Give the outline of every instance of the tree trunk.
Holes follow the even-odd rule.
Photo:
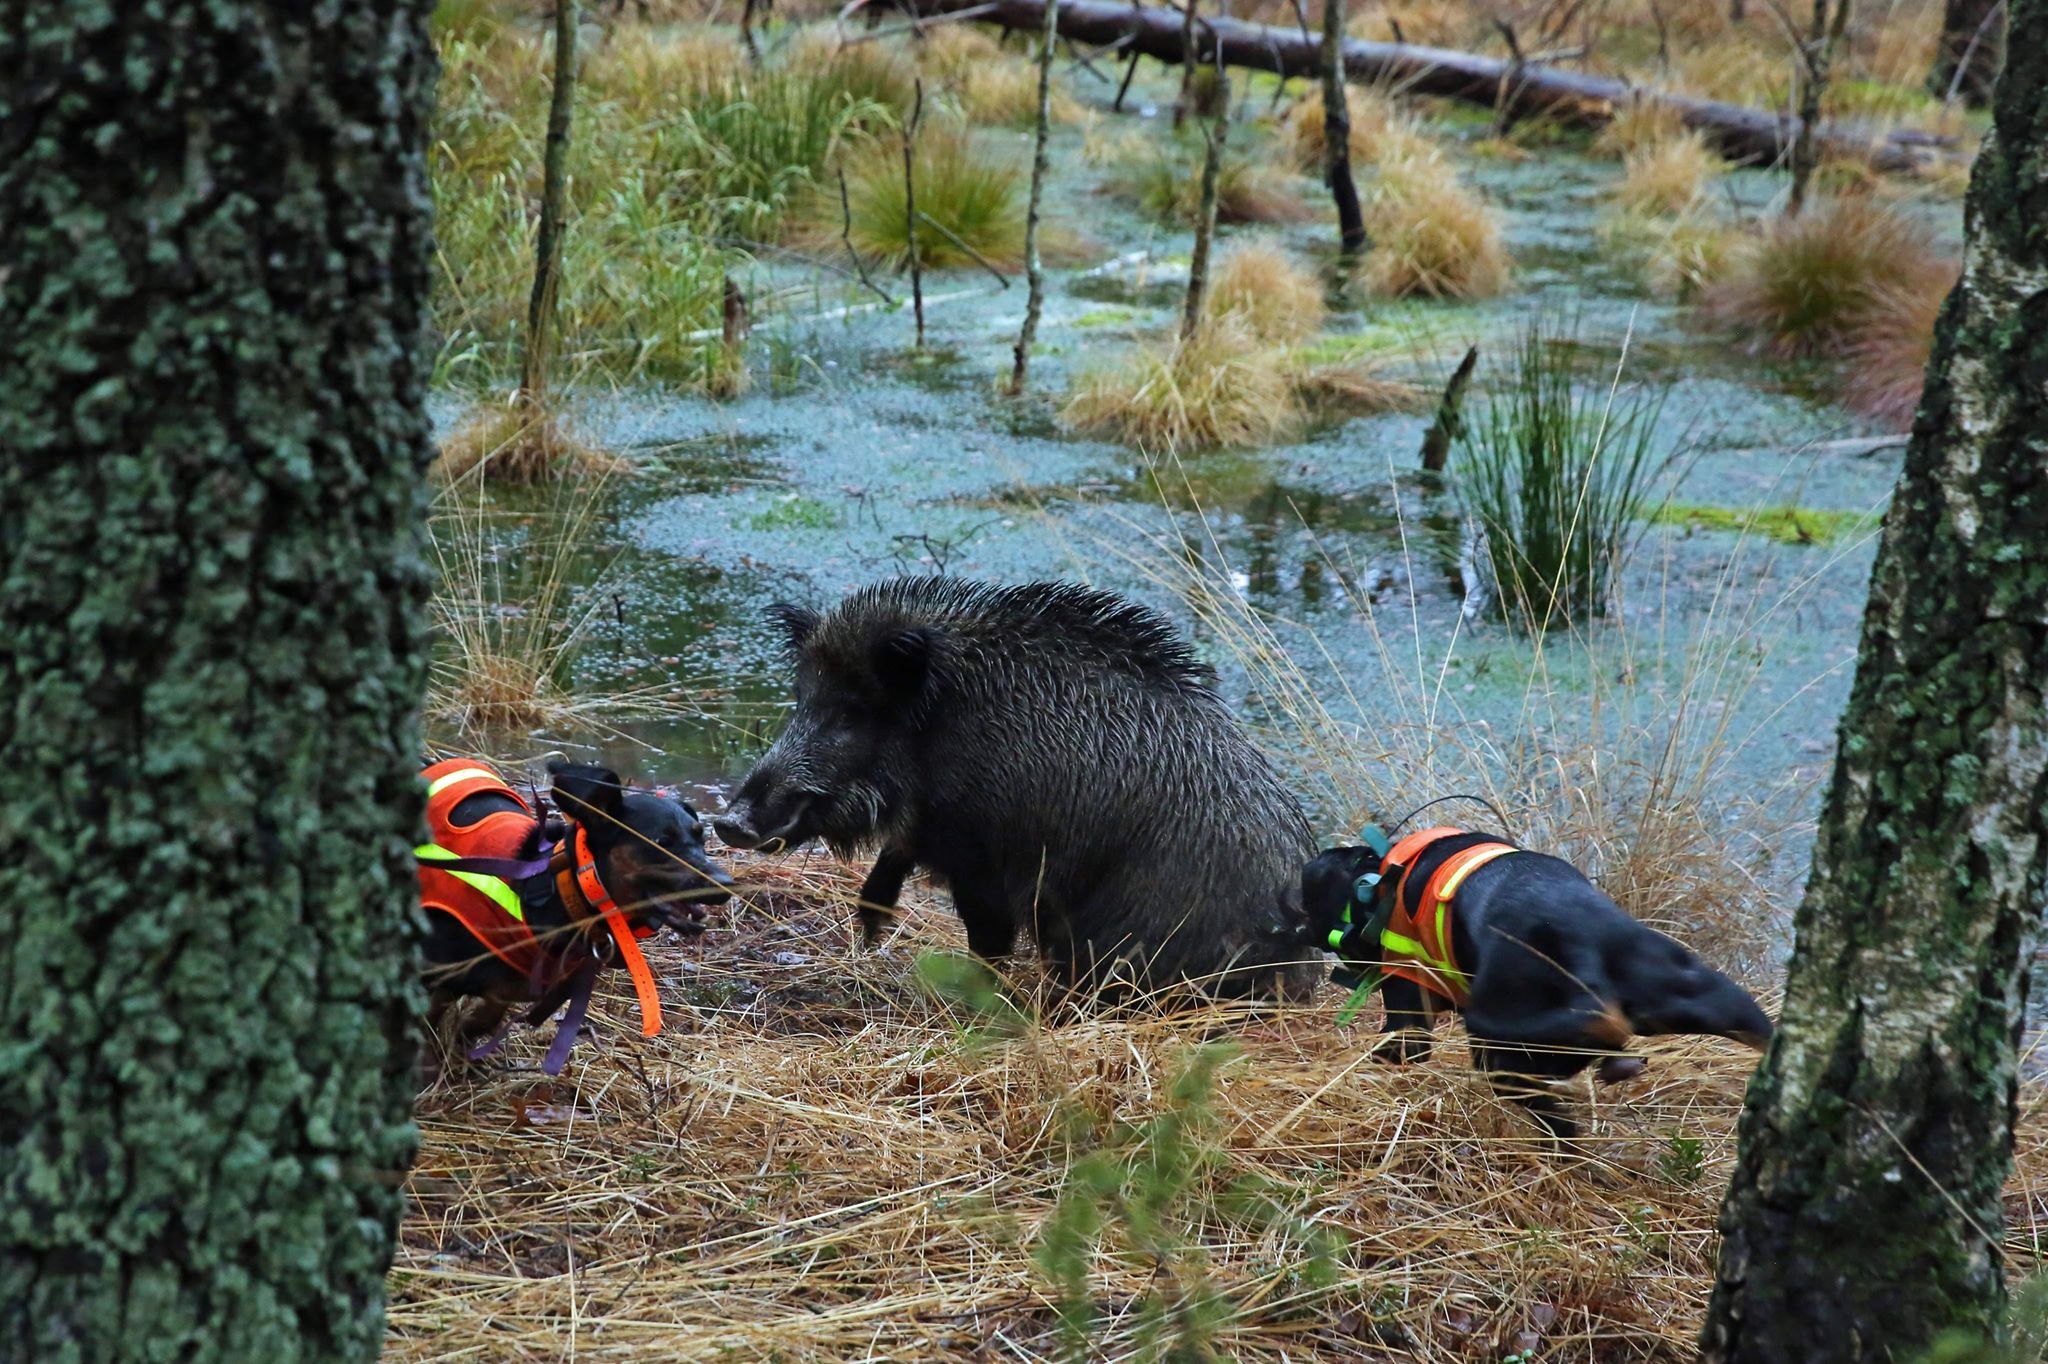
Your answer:
[[[1191,253],[1189,279],[1180,336],[1183,345],[1192,341],[1203,320],[1208,282],[1209,263],[1217,219],[1218,183],[1229,118],[1229,88],[1224,70],[1219,62],[1216,68],[1218,103],[1206,134],[1203,167],[1200,183],[1196,231]]]
[[[1858,663],[1797,936],[1780,1029],[1748,1094],[1736,1173],[1721,1215],[1724,1243],[1702,1349],[1713,1362],[1912,1360],[1945,1328],[1982,1331],[1996,1322],[2001,1299],[2001,1193],[2010,1165],[2019,1038],[2048,879],[2048,739],[2041,684],[2048,667],[2048,467],[2048,245],[2035,226],[2048,218],[2048,0],[2022,0],[2015,8],[2012,57],[1968,197],[1965,275],[1943,310],[1922,404],[1874,567]]]
[[[1043,275],[1039,241],[1040,215],[1043,187],[1047,175],[1051,101],[1050,83],[1053,56],[1058,34],[1058,0],[1047,0],[1046,23],[1039,54],[1034,156],[1026,225],[1026,259],[1028,298],[1025,317],[1015,349],[1010,388],[1011,394],[1022,394],[1027,380],[1030,354],[1039,326],[1043,302]]]
[[[1347,79],[1398,88],[1403,94],[1437,96],[1504,112],[1512,122],[1540,116],[1568,127],[1603,128],[1618,110],[1645,103],[1670,109],[1686,128],[1705,134],[1724,157],[1746,164],[1779,165],[1797,129],[1797,121],[1777,112],[1634,86],[1618,78],[1531,62],[1514,71],[1514,63],[1457,50],[1347,38],[1343,46]],[[1104,0],[1060,0],[1062,35],[1072,43],[1095,46],[1117,44],[1126,51],[1172,64],[1182,61],[1184,14],[1158,6],[1132,5]],[[1260,25],[1217,16],[1200,20],[1205,45],[1227,66],[1268,71],[1286,77],[1318,77],[1324,66],[1321,43],[1290,26]],[[1832,121],[1819,131],[1820,148],[1868,160],[1878,170],[1922,167],[1955,145],[1955,138],[1907,128],[1884,129]],[[917,0],[916,11],[928,17],[973,9],[975,21],[1012,29],[1040,29],[1045,0]]]
[[[1929,91],[1938,98],[1958,97],[1973,108],[1988,105],[2005,48],[2005,17],[2003,0],[1947,0],[1944,8],[1942,31],[1928,82]]]
[[[138,0],[116,6],[14,4],[0,29],[0,629],[0,1076],[0,1359],[49,1363],[125,1360],[374,1360],[382,1343],[384,1282],[414,1148],[417,890],[411,852],[420,824],[418,708],[425,677],[423,543],[430,206],[424,156],[434,76],[426,0],[368,0],[323,8]]]
[[[1831,0],[1813,0],[1811,31],[1801,50],[1801,102],[1798,125],[1790,156],[1791,185],[1785,215],[1794,218],[1803,210],[1813,174],[1818,167],[1821,151],[1818,128],[1827,89],[1830,82],[1833,62],[1843,37],[1852,0]]]
[[[567,165],[577,71],[576,41],[578,24],[577,0],[556,0],[555,47],[550,109],[546,138],[534,281],[530,295],[526,345],[521,378],[521,396],[527,403],[539,403],[545,396],[548,358],[551,347],[559,269],[561,226],[566,195]]]
[[[1347,91],[1343,64],[1344,0],[1325,0],[1322,47],[1324,112],[1325,180],[1331,191],[1339,219],[1341,249],[1345,258],[1355,258],[1367,248],[1367,236],[1350,160],[1350,127]]]

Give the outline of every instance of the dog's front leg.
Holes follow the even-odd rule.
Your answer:
[[[1519,1047],[1504,1047],[1474,1035],[1471,1039],[1473,1060],[1486,1076],[1495,1094],[1524,1108],[1552,1137],[1564,1142],[1578,1135],[1578,1123],[1566,1114],[1560,1098],[1549,1086],[1560,1058],[1550,1054],[1532,1053]],[[1584,1061],[1579,1059],[1575,1068],[1583,1068]]]
[[[1433,1019],[1425,993],[1420,985],[1399,976],[1389,976],[1383,982],[1380,990],[1385,1014],[1383,1027],[1384,1039],[1373,1052],[1374,1059],[1391,1064],[1403,1064],[1426,1060],[1433,1045]]]

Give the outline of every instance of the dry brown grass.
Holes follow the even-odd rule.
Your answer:
[[[1643,281],[1655,294],[1684,301],[1691,300],[1726,274],[1748,240],[1742,229],[1703,210],[1667,219],[1653,219],[1625,212],[1603,218],[1600,229],[1604,240],[1632,257]]]
[[[474,476],[510,483],[539,483],[567,477],[616,474],[630,469],[619,457],[582,441],[551,406],[530,404],[517,399],[489,401],[440,442],[434,474],[446,483]]]
[[[1586,1127],[1570,1148],[1555,1150],[1475,1075],[1455,1024],[1428,1063],[1393,1069],[1368,1060],[1374,1006],[1349,1030],[1333,1025],[1342,992],[1327,986],[1311,1004],[1252,1017],[1219,1009],[1109,1017],[1053,1008],[1028,959],[1010,968],[1014,997],[1041,1006],[1008,1029],[919,987],[916,955],[963,946],[956,915],[914,886],[899,933],[880,953],[857,949],[851,904],[863,869],[820,856],[765,861],[736,855],[746,901],[694,946],[659,940],[647,949],[670,1009],[663,1037],[637,1037],[625,981],[609,977],[592,1013],[601,1033],[554,1082],[530,1070],[546,1032],[525,1030],[482,1072],[443,1081],[418,1106],[423,1139],[391,1281],[390,1359],[676,1358],[778,1361],[1048,1359],[1063,1354],[1046,1234],[1091,1161],[1176,1113],[1189,1123],[1174,1149],[1175,1186],[1141,1229],[1116,1213],[1074,1253],[1094,1308],[1087,1358],[1157,1358],[1147,1304],[1212,1357],[1255,1362],[1372,1359],[1495,1364],[1514,1352],[1561,1360],[1690,1360],[1715,1263],[1715,1221],[1753,1055],[1712,1039],[1650,1041],[1645,1076],[1609,1091],[1576,1080],[1564,1090]],[[1566,750],[1419,720],[1433,664],[1373,697],[1379,725],[1367,736],[1333,720],[1281,641],[1289,628],[1189,574],[1203,547],[1160,545],[1114,530],[1100,548],[1147,562],[1214,642],[1248,664],[1274,725],[1294,729],[1334,811],[1381,816],[1444,790],[1474,789],[1504,805],[1523,840],[1573,857],[1637,913],[1740,972],[1774,903],[1699,792],[1718,780],[1691,740],[1725,746],[1725,679],[1749,675],[1756,639],[1702,662],[1652,708],[1685,733],[1675,745],[1624,728]],[[2023,1086],[2005,1246],[2017,1273],[2036,1267],[2048,1219],[2048,1094]],[[1173,1093],[1197,1047],[1230,1046],[1201,1110]]]
[[[1681,118],[1668,104],[1645,99],[1634,99],[1617,110],[1595,139],[1593,149],[1598,153],[1621,158],[1684,135],[1686,130]]]
[[[1846,352],[1844,396],[1846,402],[1902,430],[1911,425],[1923,388],[1939,312],[1956,281],[1953,273],[1944,276],[1935,274],[1881,290],[1872,298],[1858,337]]]
[[[418,1110],[423,1139],[392,1279],[388,1359],[664,1358],[681,1360],[904,1361],[1060,1358],[1053,1287],[1033,1257],[1072,1171],[1111,1123],[1142,1124],[1175,1107],[1167,1091],[1197,1045],[1228,1036],[1241,1054],[1219,1069],[1201,1154],[1210,1167],[1161,1215],[1199,1254],[1166,1262],[1140,1252],[1116,1218],[1087,1266],[1097,1317],[1090,1358],[1141,1358],[1139,1303],[1221,1294],[1213,1357],[1246,1361],[1404,1359],[1496,1362],[1518,1347],[1559,1359],[1688,1359],[1713,1268],[1715,1207],[1728,1173],[1749,1057],[1716,1042],[1657,1046],[1647,1076],[1600,1098],[1580,1159],[1551,1156],[1473,1074],[1455,1037],[1428,1064],[1395,1070],[1366,1062],[1361,1032],[1332,1027],[1336,990],[1310,1008],[1249,1023],[1220,1012],[1164,1018],[1075,1020],[984,1043],[962,1033],[972,1019],[917,992],[906,969],[913,950],[961,942],[950,910],[915,896],[905,937],[885,956],[855,951],[838,905],[858,884],[850,869],[820,861],[797,875],[742,862],[757,904],[692,948],[659,941],[647,951],[670,1002],[669,1031],[650,1042],[633,1035],[630,997],[610,978],[593,1010],[603,1043],[579,1047],[562,1079],[499,1068],[425,1094]],[[2021,1193],[2045,1166],[2029,1089],[2010,1244],[2022,1265],[2040,1218]],[[1307,1279],[1302,1228],[1343,1234],[1333,1285]],[[1256,1179],[1282,1216],[1220,1216],[1224,1189]],[[531,1030],[507,1045],[510,1058],[531,1064],[543,1042]]]
[[[1727,276],[1701,296],[1702,315],[1756,352],[1785,357],[1845,355],[1862,343],[1878,311],[1879,301],[1893,295],[1947,287],[1955,267],[1936,253],[1928,229],[1871,196],[1848,195],[1820,200],[1795,219],[1775,218],[1741,255]]]
[[[1359,281],[1381,295],[1468,299],[1490,297],[1505,290],[1511,269],[1497,214],[1485,200],[1442,165],[1424,161],[1382,166],[1366,209],[1366,226],[1372,246],[1359,268]]]
[[[1347,30],[1351,35],[1384,42],[1393,40],[1396,25],[1407,42],[1420,45],[1455,48],[1470,45],[1478,34],[1491,31],[1486,12],[1462,0],[1389,0],[1385,3],[1362,7],[1348,18]]]
[[[1112,438],[1148,451],[1175,451],[1227,446],[1257,446],[1271,443],[1294,428],[1300,417],[1282,354],[1260,341],[1243,320],[1229,313],[1206,321],[1186,343],[1175,339],[1141,344],[1081,374],[1060,418],[1073,431]]]
[[[1384,412],[1425,410],[1431,401],[1428,394],[1412,383],[1387,377],[1383,362],[1365,358],[1321,362],[1298,353],[1290,357],[1290,368],[1296,395],[1308,410],[1325,417],[1370,415]]]
[[[1206,302],[1211,317],[1229,316],[1240,320],[1254,337],[1265,342],[1296,342],[1312,336],[1321,330],[1325,311],[1323,282],[1275,241],[1255,237],[1233,243],[1221,256],[1211,278]]]
[[[437,583],[431,605],[433,649],[424,714],[430,739],[476,752],[501,753],[528,743],[536,731],[571,740],[616,737],[621,727],[635,721],[698,718],[710,686],[704,679],[670,673],[648,683],[577,679],[575,665],[599,613],[609,609],[610,594],[597,589],[606,568],[591,569],[597,541],[611,524],[614,486],[603,474],[556,485],[543,504],[526,495],[512,508],[501,508],[480,479],[463,479],[440,487],[427,529]]]
[[[1216,191],[1217,222],[1225,224],[1283,224],[1310,220],[1314,212],[1300,195],[1298,179],[1259,150],[1229,146],[1220,162]],[[1137,160],[1123,164],[1116,177],[1117,186],[1156,218],[1191,226],[1199,214],[1203,151],[1195,138],[1185,137],[1163,145],[1153,142]]]
[[[1349,147],[1355,168],[1376,164],[1389,133],[1397,128],[1413,136],[1412,123],[1388,96],[1370,87],[1350,87],[1347,104],[1350,123]],[[1313,88],[1291,104],[1281,122],[1279,130],[1301,172],[1320,176],[1326,147],[1324,103],[1321,88]]]
[[[1625,211],[1646,215],[1678,216],[1698,206],[1711,181],[1725,171],[1727,165],[1700,133],[1692,133],[1651,143],[1626,154],[1624,176],[1614,190],[1615,202]]]
[[[918,65],[951,96],[970,123],[1027,128],[1036,122],[1038,69],[1031,60],[1004,50],[989,32],[956,23],[936,27],[917,52]],[[1080,120],[1082,107],[1063,86],[1056,67],[1051,93],[1051,115],[1056,125]]]

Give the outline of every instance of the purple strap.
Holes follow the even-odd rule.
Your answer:
[[[497,1051],[508,1036],[515,1021],[514,1017],[509,1013],[489,1038],[471,1048],[466,1055],[470,1061],[480,1061],[486,1059]]]
[[[597,972],[597,962],[591,960],[578,969],[566,1014],[542,1063],[542,1072],[550,1076],[558,1075],[564,1067],[586,1017]]]

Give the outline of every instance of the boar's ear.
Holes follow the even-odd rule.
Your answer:
[[[875,644],[873,660],[876,673],[883,686],[892,696],[904,700],[914,700],[924,691],[938,647],[939,631],[928,627],[899,630],[883,637]]]
[[[623,825],[623,783],[617,774],[608,768],[591,765],[551,763],[549,769],[552,780],[551,792],[557,805],[569,818],[596,833]]]
[[[782,628],[792,649],[801,649],[820,623],[821,618],[818,612],[807,607],[787,602],[778,602],[768,608],[769,617]]]

